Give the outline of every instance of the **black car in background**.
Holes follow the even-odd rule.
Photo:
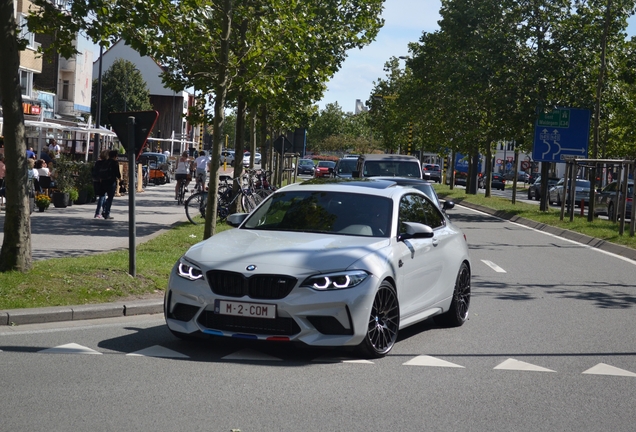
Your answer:
[[[528,199],[530,200],[534,199],[539,201],[541,198],[541,186],[542,180],[540,175],[534,182],[534,183],[529,186],[528,191]],[[548,191],[554,186],[558,183],[559,179],[558,177],[548,177]]]
[[[607,214],[610,220],[614,220],[614,213],[618,210],[618,215],[622,215],[621,199],[622,197],[622,190],[618,190],[620,186],[617,181],[613,181],[597,192],[595,196],[595,202],[594,215]],[[627,192],[625,218],[627,219],[631,219],[633,205],[634,185],[634,180],[629,180],[627,184]]]
[[[357,157],[351,157],[347,156],[342,158],[337,161],[333,171],[334,177],[339,178],[352,178],[352,172],[356,170],[358,160]]]
[[[298,162],[298,166],[297,173],[298,175],[303,174],[307,174],[313,176],[315,172],[315,165],[312,159],[300,159]]]
[[[506,181],[503,175],[493,173],[492,175],[491,186],[492,189],[504,190],[505,188],[505,183]]]

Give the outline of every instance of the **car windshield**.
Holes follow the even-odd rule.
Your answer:
[[[364,171],[363,175],[366,177],[381,176],[389,176],[412,177],[420,178],[421,176],[419,165],[415,162],[397,161],[367,161],[364,166]]]
[[[321,161],[318,163],[318,167],[323,167],[332,168],[335,166],[335,162],[327,161]]]
[[[338,173],[344,173],[349,174],[353,172],[356,168],[357,164],[357,159],[343,159],[339,161],[337,172],[338,170]]]
[[[299,162],[299,166],[303,166],[307,165],[308,166],[312,166],[314,165],[312,160],[301,159]]]
[[[370,195],[328,191],[295,191],[275,193],[247,218],[243,228],[259,230],[296,231],[342,235],[348,235],[388,237],[391,224],[392,202],[389,198]]]

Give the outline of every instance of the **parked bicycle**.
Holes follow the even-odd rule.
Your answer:
[[[233,180],[228,176],[220,176],[220,180],[217,195],[217,215],[222,221],[229,215],[231,206],[240,198],[240,202],[244,211],[249,212],[253,211],[267,195],[273,192],[262,188],[258,191],[254,188],[254,184],[251,180],[251,174],[247,173],[239,178]],[[198,192],[193,194],[186,200],[185,205],[186,216],[191,223],[195,224],[202,223],[205,219],[207,204],[208,192]],[[233,182],[240,183],[239,194],[234,195],[233,190]]]

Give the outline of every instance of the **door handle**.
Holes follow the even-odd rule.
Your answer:
[[[434,247],[438,246],[439,240],[437,238],[433,238],[432,241],[432,243]]]

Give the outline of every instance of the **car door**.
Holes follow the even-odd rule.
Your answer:
[[[429,307],[434,304],[438,295],[440,278],[444,267],[443,258],[438,249],[440,242],[439,234],[444,234],[438,229],[444,225],[445,220],[441,213],[431,201],[418,194],[406,194],[401,198],[398,216],[398,233],[405,233],[404,222],[416,222],[431,226],[435,232],[433,238],[406,239],[400,242],[400,248],[398,266],[398,297],[400,302],[401,320],[409,320]]]

